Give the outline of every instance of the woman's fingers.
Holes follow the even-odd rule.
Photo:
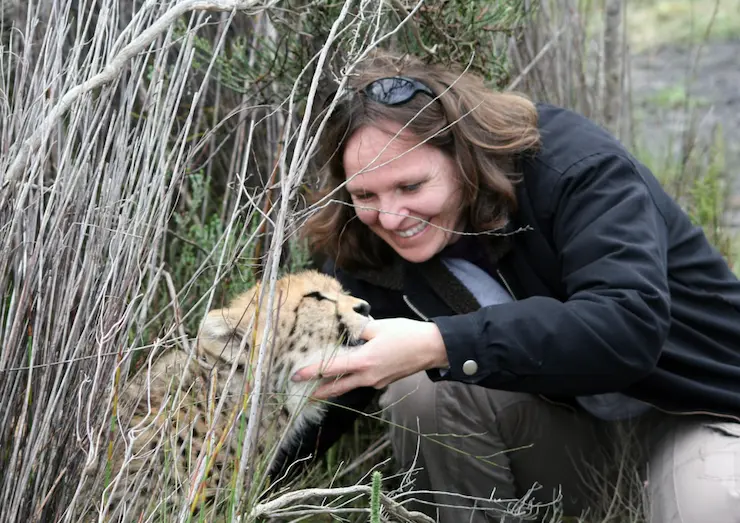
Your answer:
[[[298,370],[291,379],[296,382],[325,378],[332,378],[357,372],[361,367],[356,354],[344,354],[338,355],[325,362],[310,365]]]
[[[311,396],[316,399],[324,399],[341,395],[359,387],[368,386],[369,375],[367,362],[362,353],[358,349],[358,353],[348,354],[336,357],[328,363],[313,364],[298,370],[291,379],[297,382],[311,380],[321,380],[321,384]]]
[[[295,382],[300,382],[320,379],[326,377],[333,377],[341,374],[332,364],[328,365],[324,363],[318,363],[320,364],[315,364],[299,369],[290,379]]]
[[[377,335],[376,329],[378,325],[378,320],[370,320],[365,326],[360,334],[360,338],[366,341],[369,341]]]
[[[312,398],[320,400],[325,400],[332,397],[340,396],[348,392],[364,385],[361,380],[361,375],[355,374],[350,374],[342,377],[330,379],[324,378],[323,382],[314,392],[311,396]]]

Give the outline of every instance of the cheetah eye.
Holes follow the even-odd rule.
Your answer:
[[[315,292],[311,292],[304,295],[304,298],[313,299],[320,301],[324,300],[328,300],[328,298],[324,296],[318,291],[313,291]]]

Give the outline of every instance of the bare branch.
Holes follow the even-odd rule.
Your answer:
[[[623,96],[623,78],[621,29],[624,9],[622,0],[606,0],[604,16],[604,60],[603,64],[604,72],[604,89],[603,119],[606,127],[616,135],[618,135]]]
[[[370,486],[364,485],[356,485],[347,487],[323,489],[319,488],[298,490],[287,493],[271,501],[259,504],[249,513],[249,520],[264,517],[280,514],[281,510],[294,504],[313,498],[337,498],[350,495],[364,495],[369,498],[372,490]],[[402,521],[424,523],[434,523],[434,519],[420,512],[410,511],[384,493],[381,493],[381,504],[386,512]],[[332,512],[329,507],[318,507],[314,513],[321,512]]]

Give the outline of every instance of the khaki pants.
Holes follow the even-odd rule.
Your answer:
[[[717,418],[668,415],[653,411],[632,422],[603,422],[580,410],[546,401],[534,395],[493,390],[454,382],[432,383],[423,372],[393,383],[380,399],[389,423],[394,456],[407,471],[413,464],[413,506],[443,523],[545,521],[554,515],[579,516],[586,514],[584,521],[598,521],[597,514],[621,515],[629,504],[632,520],[652,523],[740,523],[740,424]],[[540,507],[532,518],[533,509],[520,499],[529,493],[528,499]]]

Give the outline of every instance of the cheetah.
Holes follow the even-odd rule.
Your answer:
[[[171,349],[155,359],[151,358],[131,381],[122,396],[132,406],[128,418],[120,414],[122,428],[119,432],[125,441],[114,455],[111,479],[107,488],[107,513],[110,520],[139,520],[140,516],[152,514],[156,520],[176,518],[186,500],[195,511],[206,511],[206,521],[212,521],[226,510],[239,466],[251,404],[249,392],[254,385],[254,372],[267,319],[265,294],[263,307],[256,307],[262,285],[258,283],[223,308],[208,313],[197,336],[194,356],[190,357],[185,350]],[[317,382],[294,383],[289,378],[300,368],[332,358],[361,344],[360,334],[370,319],[368,303],[346,293],[337,280],[319,272],[309,270],[281,277],[276,284],[275,303],[264,363],[267,367],[262,383],[263,396],[257,437],[251,447],[256,454],[250,462],[268,471],[280,448],[299,435],[303,424],[321,419],[325,411],[323,403],[307,400]],[[194,479],[200,476],[198,499],[192,504]],[[246,476],[254,477],[255,469],[250,469]],[[220,415],[215,414],[222,400]]]

